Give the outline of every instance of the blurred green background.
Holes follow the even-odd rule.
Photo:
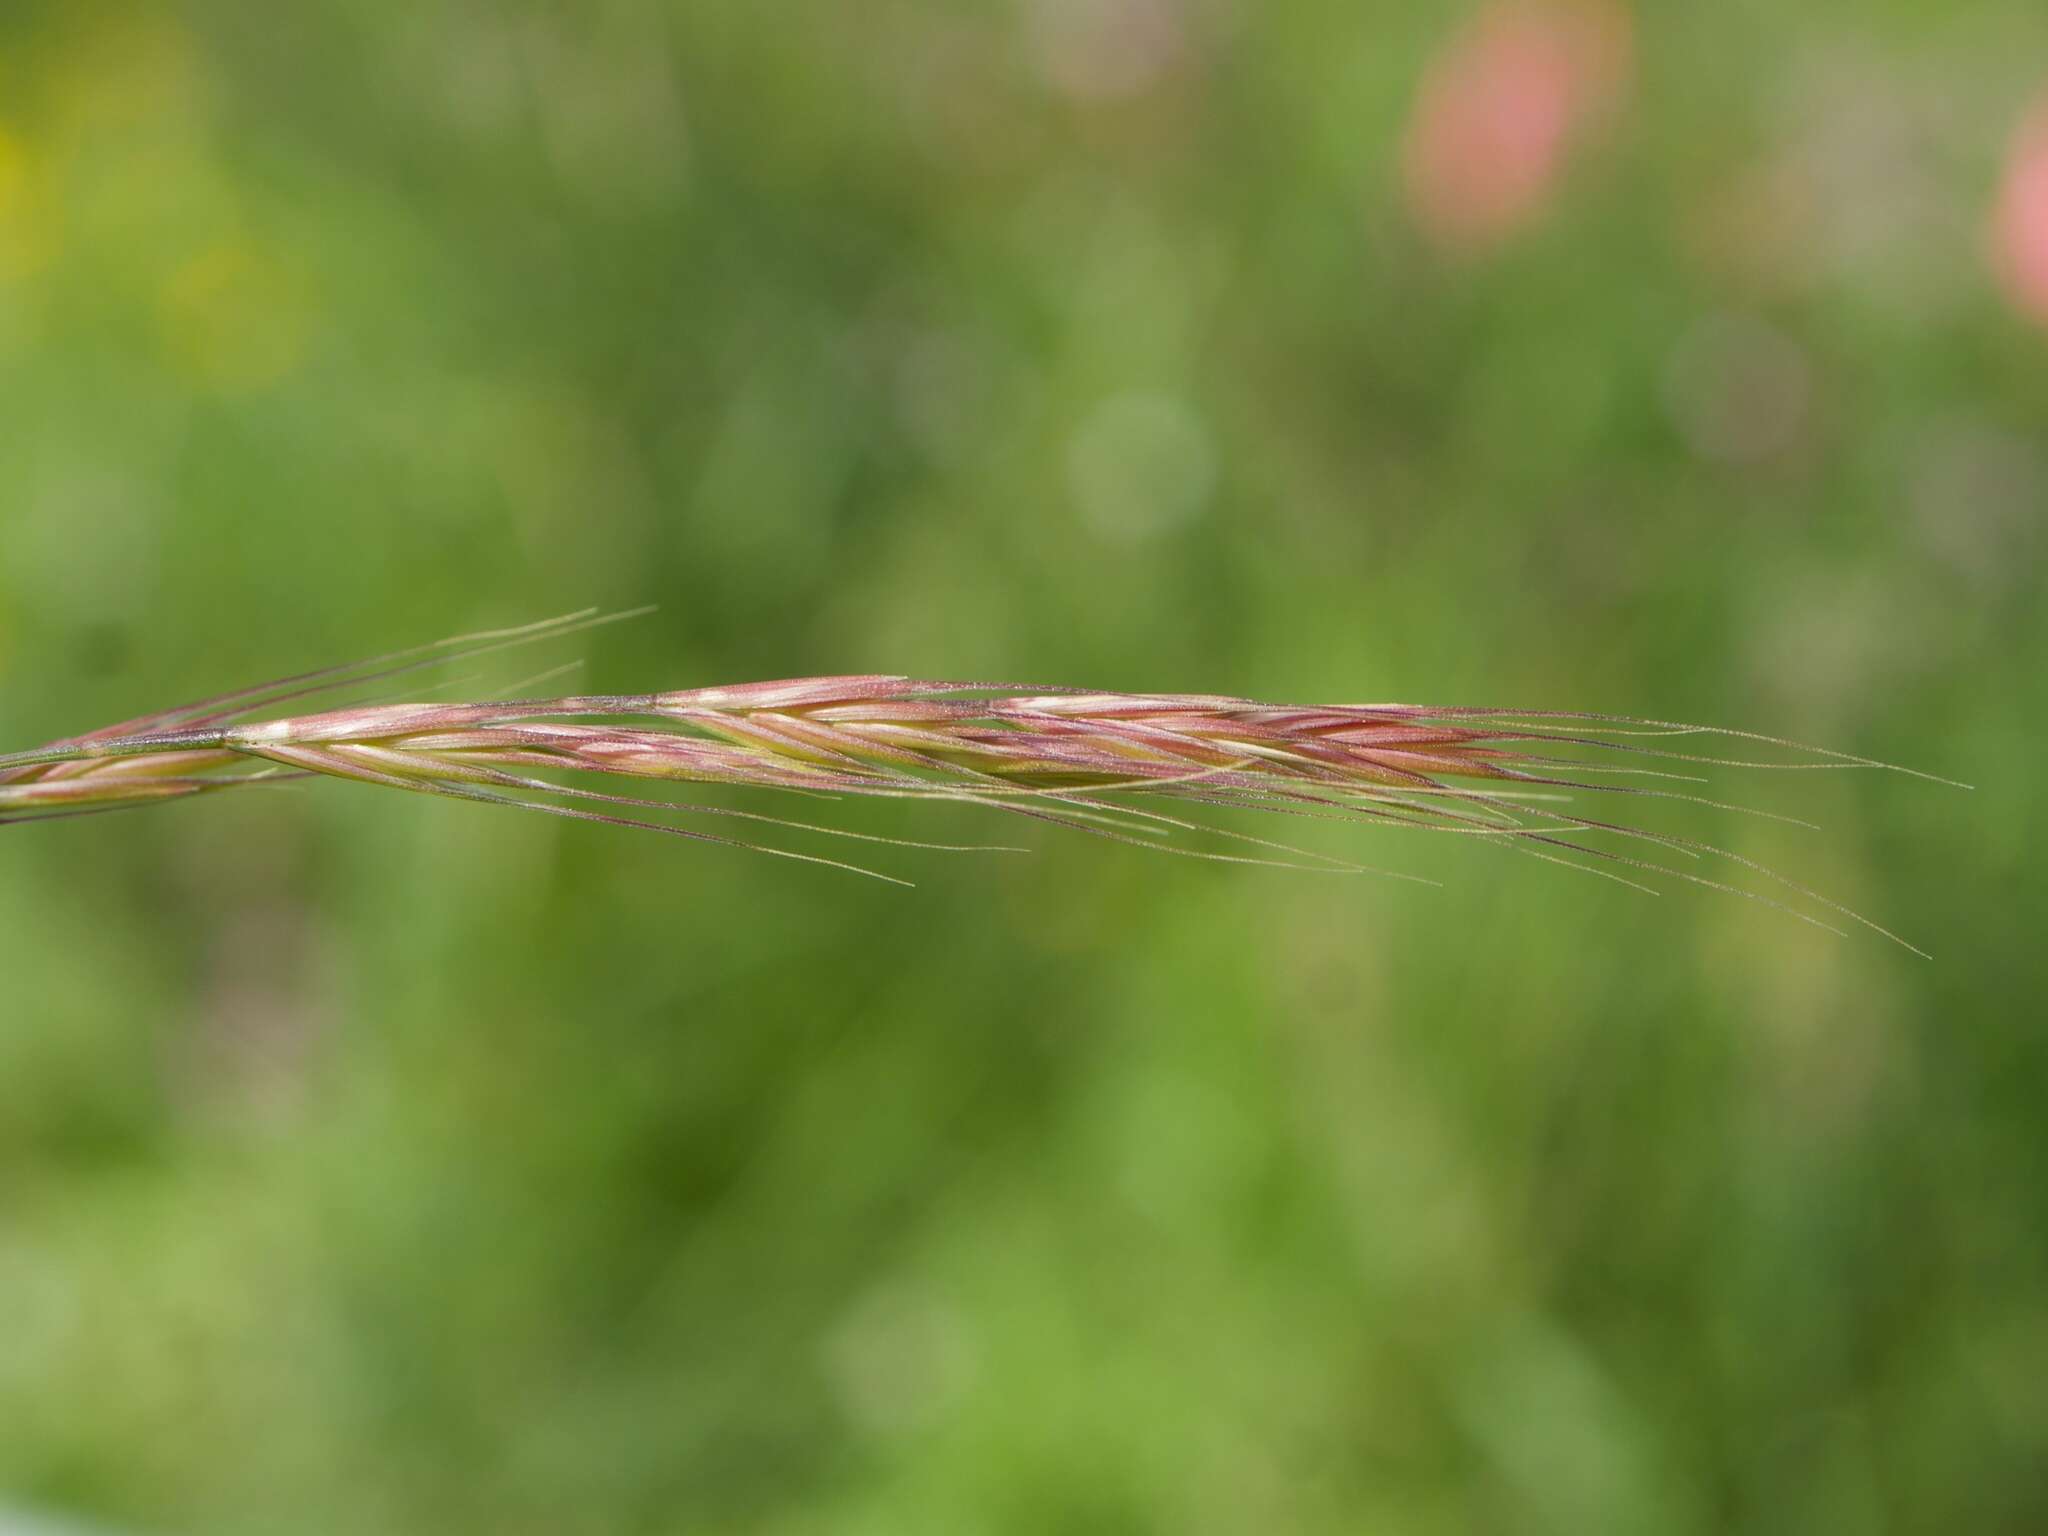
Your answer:
[[[1196,864],[1047,830],[1024,859],[889,851],[910,892],[718,849],[333,785],[0,833],[0,1504],[150,1532],[1840,1532],[2048,1530],[2048,883],[2040,872],[2048,365],[2016,130],[2048,76],[2048,17],[2033,1],[1523,9],[1232,0],[7,3],[0,32],[0,746],[23,746],[264,677],[595,602],[661,611],[575,643],[595,686],[636,690],[856,669],[1265,696],[1598,708],[1751,725],[1975,781],[1973,794],[1875,774],[1735,775],[1737,794],[1825,827],[1663,816],[1800,874],[1934,951],[1934,963],[1682,886],[1658,900],[1484,848],[1311,827],[1318,844],[1445,881],[1444,890]],[[993,830],[965,813],[902,811],[861,823],[927,837]]]

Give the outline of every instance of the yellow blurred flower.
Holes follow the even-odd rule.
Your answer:
[[[55,212],[41,193],[39,169],[25,141],[0,125],[0,282],[18,281],[35,275],[51,263],[58,245],[58,228]]]
[[[292,371],[304,357],[309,332],[309,316],[300,283],[284,267],[250,242],[232,238],[215,243],[178,269],[164,285],[158,301],[159,328],[171,368],[188,378],[230,392],[261,389]]]

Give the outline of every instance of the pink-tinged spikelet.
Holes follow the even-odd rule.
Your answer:
[[[1472,836],[1642,887],[1640,876],[1661,875],[1757,899],[1836,932],[1805,905],[1897,937],[1813,892],[1722,848],[1575,810],[1590,797],[1676,800],[1740,811],[1691,790],[1697,768],[1883,768],[1874,761],[1741,732],[1582,713],[1393,705],[1278,705],[1219,695],[1115,693],[866,675],[809,678],[637,695],[579,695],[463,703],[380,703],[260,719],[284,703],[610,622],[586,613],[292,678],[0,758],[0,822],[74,815],[281,779],[333,777],[665,832],[895,879],[836,860],[651,821],[648,812],[691,812],[903,846],[957,848],[867,835],[736,809],[624,794],[589,782],[621,779],[706,783],[843,795],[961,801],[1194,857],[1358,872],[1363,866],[1215,824],[1214,813],[1243,809]],[[1662,861],[1715,859],[1779,889],[1784,901]],[[1685,738],[1742,742],[1774,754],[1763,763],[1677,749]]]

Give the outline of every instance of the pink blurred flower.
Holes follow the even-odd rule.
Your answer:
[[[1991,257],[2011,304],[2030,319],[2048,326],[2048,94],[2038,97],[2022,121],[2009,149],[1991,229]]]
[[[1533,219],[1546,205],[1587,123],[1613,104],[1628,78],[1633,29],[1630,14],[1613,0],[1493,0],[1432,61],[1409,119],[1403,157],[1409,207],[1423,230],[1445,247],[1474,252],[1492,247]]]

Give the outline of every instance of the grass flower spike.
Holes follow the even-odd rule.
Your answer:
[[[1875,761],[1735,731],[1578,713],[1398,705],[1280,705],[1216,695],[1106,693],[860,674],[655,693],[367,703],[310,713],[278,713],[286,706],[624,618],[583,613],[520,629],[481,634],[246,690],[0,758],[0,823],[78,815],[285,780],[334,778],[654,830],[895,879],[858,864],[652,819],[658,813],[693,813],[805,832],[924,848],[962,847],[877,837],[742,809],[657,798],[656,784],[725,784],[801,793],[956,801],[1201,858],[1359,873],[1367,867],[1217,823],[1218,814],[1243,809],[1479,838],[1654,891],[1659,876],[1740,894],[1835,932],[1840,918],[1906,943],[1846,908],[1727,849],[1585,812],[1584,802],[1684,801],[1759,816],[1701,793],[1703,768],[1887,768]]]

